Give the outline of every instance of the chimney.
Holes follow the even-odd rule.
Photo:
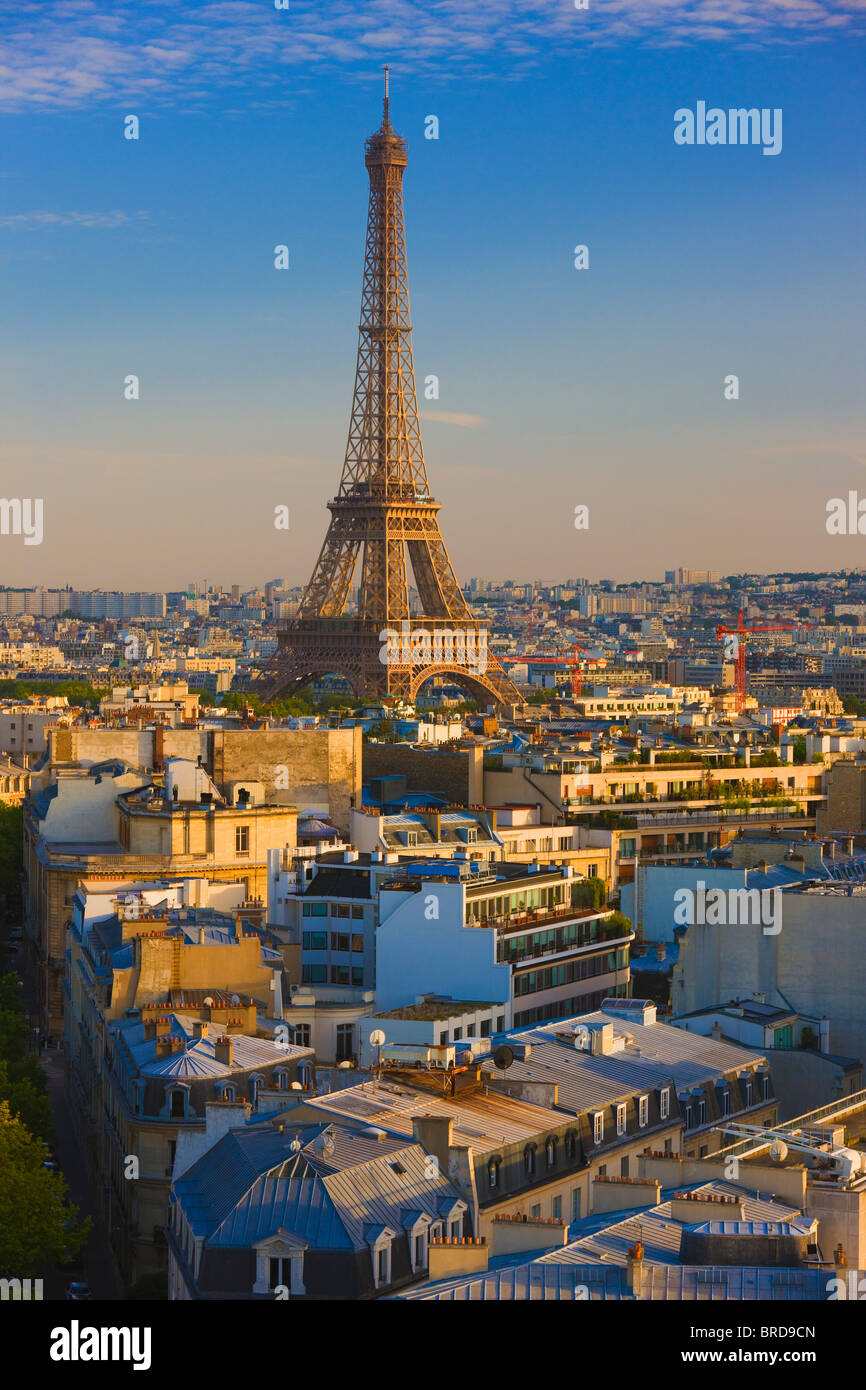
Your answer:
[[[452,1144],[454,1116],[427,1114],[420,1116],[412,1116],[413,1138],[429,1153],[437,1159],[440,1173],[447,1176],[449,1169],[449,1155]]]
[[[209,1033],[209,1022],[205,1020],[193,1020],[193,1035],[196,1040],[208,1038]]]
[[[627,1256],[626,1277],[627,1288],[631,1291],[636,1299],[641,1297],[643,1278],[643,1267],[644,1253],[642,1244],[638,1241],[634,1246],[629,1248]]]
[[[216,1060],[224,1065],[232,1066],[233,1060],[233,1041],[231,1037],[224,1035],[214,1041],[214,1055]]]

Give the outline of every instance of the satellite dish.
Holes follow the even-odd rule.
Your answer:
[[[385,1044],[386,1038],[384,1031],[380,1029],[375,1029],[369,1036],[369,1041],[370,1045],[377,1048],[382,1046]]]
[[[240,1005],[240,997],[236,994],[232,994],[231,999],[231,1004],[235,1007]]]
[[[591,1035],[590,1030],[584,1023],[576,1026],[573,1030],[574,1040],[574,1046],[576,1050],[587,1050],[590,1043]]]
[[[501,1045],[496,1048],[493,1054],[493,1062],[495,1067],[500,1070],[507,1070],[513,1063],[515,1059],[513,1049],[507,1045]]]
[[[213,1007],[214,1001],[212,997],[208,995],[204,998],[203,1003],[209,1007]]]
[[[296,1136],[291,1142],[289,1146],[291,1151],[295,1153],[299,1152],[303,1146],[297,1136]]]
[[[783,1140],[777,1138],[773,1140],[769,1150],[771,1159],[775,1162],[780,1163],[784,1161],[788,1154],[788,1147]]]

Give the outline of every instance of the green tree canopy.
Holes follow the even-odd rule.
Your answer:
[[[44,1151],[40,1142],[30,1134],[22,1121],[13,1114],[7,1100],[0,1102],[0,1172],[4,1176],[0,1186],[0,1272],[4,1278],[32,1278],[46,1262],[62,1261],[78,1253],[89,1233],[90,1220],[79,1221],[77,1208],[68,1201],[65,1181],[62,1176],[43,1167]]]

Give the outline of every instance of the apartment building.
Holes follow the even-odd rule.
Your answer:
[[[227,786],[225,795],[201,767],[183,759],[170,759],[160,782],[120,762],[54,768],[55,779],[26,802],[24,816],[24,867],[25,941],[38,990],[43,1029],[54,1039],[62,1032],[65,953],[75,894],[80,880],[102,874],[112,878],[150,880],[186,874],[224,883],[242,883],[244,899],[267,898],[267,852],[296,840],[297,815],[294,806],[269,804],[256,800],[261,790],[247,786],[245,799]]]
[[[181,897],[205,895],[207,886],[200,882],[152,889],[126,885],[108,896],[95,883],[76,892],[69,942],[64,1029],[68,1079],[76,1120],[120,1268],[128,1281],[166,1267],[165,1215],[179,1134],[204,1131],[206,1105],[245,1102],[255,1112],[271,1092],[285,1092],[293,1086],[310,1087],[314,1081],[313,1049],[295,1043],[287,1029],[280,1031],[282,958],[244,918],[242,904],[229,914],[202,907],[173,906]],[[116,910],[105,916],[106,896]]]

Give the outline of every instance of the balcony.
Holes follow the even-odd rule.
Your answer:
[[[550,909],[531,909],[523,913],[511,913],[477,919],[468,918],[465,925],[492,928],[504,934],[525,929],[532,926],[541,928],[590,918],[601,918],[602,914],[598,909],[577,907]]]

